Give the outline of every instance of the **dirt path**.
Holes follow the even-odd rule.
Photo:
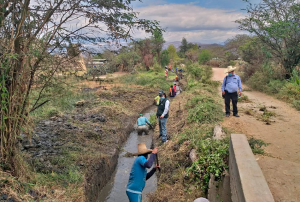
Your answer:
[[[232,117],[226,118],[222,125],[234,131],[258,138],[270,144],[265,150],[267,154],[263,156],[257,155],[258,162],[264,174],[275,199],[278,202],[300,202],[300,113],[288,104],[263,93],[255,91],[244,91],[243,93],[249,97],[250,102],[246,102],[238,103],[240,118]],[[276,113],[275,117],[271,119],[271,125],[268,125],[259,119],[262,114],[259,110],[262,106],[266,106],[267,110]],[[213,68],[213,80],[219,81],[223,81],[225,75],[223,68]],[[252,115],[248,115],[244,112],[251,110]],[[247,89],[247,86],[243,85],[243,89]]]

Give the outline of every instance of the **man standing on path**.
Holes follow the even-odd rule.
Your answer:
[[[166,94],[162,91],[161,92],[160,90],[159,95],[161,98],[160,102],[158,106],[156,115],[159,120],[159,129],[160,135],[162,138],[162,143],[166,143],[168,141],[167,138],[167,130],[166,126],[167,122],[167,118],[169,117],[169,111],[170,101],[166,98]]]
[[[144,131],[147,136],[149,132],[149,129],[147,125],[147,124],[151,127],[152,127],[149,121],[146,117],[143,117],[143,114],[140,114],[140,116],[137,121],[138,128],[137,126],[138,135],[142,135]]]
[[[147,169],[151,168],[155,160],[158,150],[157,148],[152,149],[154,150],[147,149],[145,143],[141,143],[139,144],[138,145],[138,152],[139,153],[133,154],[138,156],[135,160],[132,167],[130,174],[129,181],[127,185],[127,188],[126,193],[128,197],[130,202],[142,202],[142,192],[145,186],[146,180],[147,180],[152,177],[153,174],[155,173],[156,169],[160,167],[161,166],[157,165],[148,173],[147,174]],[[147,160],[148,156],[151,152],[152,153],[149,159]]]
[[[233,110],[233,116],[238,117],[239,117],[238,113],[237,104],[238,99],[238,95],[237,91],[239,90],[239,96],[241,96],[242,92],[242,86],[240,77],[237,75],[235,75],[234,70],[237,68],[235,67],[230,66],[225,70],[225,74],[228,73],[228,76],[225,77],[222,86],[222,95],[225,96],[225,103],[226,117],[229,117],[230,115],[230,100],[232,100]]]

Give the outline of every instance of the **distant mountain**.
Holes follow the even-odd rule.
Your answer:
[[[224,45],[216,44],[217,43],[209,44],[205,44],[196,42],[192,42],[192,43],[196,43],[201,46],[201,49],[204,49],[214,47],[218,47],[218,46],[222,47]],[[177,50],[178,52],[179,50],[179,48],[181,44],[181,41],[175,41],[173,42],[167,42],[163,45],[163,49],[167,49],[169,45],[173,44]]]

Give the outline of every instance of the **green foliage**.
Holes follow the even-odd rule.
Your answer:
[[[243,19],[235,21],[240,24],[240,29],[247,31],[257,36],[263,44],[267,47],[271,54],[273,58],[279,60],[284,67],[288,74],[292,72],[292,71],[300,61],[300,47],[298,44],[300,43],[299,30],[300,7],[299,2],[292,0],[287,0],[283,2],[282,0],[265,0],[257,5],[252,3],[248,0],[248,5],[246,9],[248,16]]]
[[[120,78],[120,79],[123,83],[132,84],[138,85],[147,86],[154,89],[161,89],[167,92],[170,87],[170,83],[164,78],[164,75],[162,71],[161,72],[159,76],[158,76],[156,72],[152,72],[151,71],[147,72],[140,72],[137,74],[131,75],[127,75]]]
[[[72,167],[64,174],[54,172],[47,174],[38,173],[35,179],[35,183],[38,185],[42,185],[51,187],[52,186],[59,185],[63,185],[64,187],[68,187],[70,183],[75,183],[79,186],[82,181],[83,181],[83,176],[81,172],[80,174],[79,168],[75,167]]]
[[[228,169],[229,147],[229,137],[222,140],[218,140],[206,139],[205,140],[199,139],[196,144],[197,152],[199,159],[193,163],[191,167],[187,168],[187,171],[193,174],[193,180],[199,183],[201,188],[205,194],[207,192],[209,187],[210,175],[214,175],[216,180],[220,180],[223,172]]]
[[[263,62],[266,58],[267,54],[265,52],[263,45],[258,37],[254,37],[250,38],[243,44],[238,48],[241,56],[243,60],[250,64],[254,65],[258,65],[263,63]]]
[[[253,153],[256,154],[264,154],[264,148],[262,147],[265,147],[269,145],[269,144],[264,142],[264,141],[260,139],[256,139],[252,137],[249,139],[248,140],[248,141]]]
[[[198,80],[202,83],[209,83],[213,73],[212,68],[209,66],[204,66],[200,65],[197,63],[192,63],[192,64],[187,66],[187,69],[188,73],[193,79]],[[189,81],[188,81],[188,82],[192,83]]]
[[[163,52],[162,50],[161,57],[161,64],[164,68],[166,66],[170,63],[170,59],[169,55],[168,50],[164,50]]]
[[[174,60],[175,59],[178,57],[177,52],[176,54],[177,51],[174,45],[172,44],[170,45],[169,46],[167,50],[170,58],[170,59]]]
[[[200,53],[199,52],[199,56],[198,60],[199,64],[205,64],[212,58],[212,54],[209,50],[205,49],[202,49]]]
[[[160,66],[162,65],[159,65],[156,61],[156,59],[153,66],[153,70],[156,72],[160,72],[164,69]]]
[[[188,101],[187,105],[188,111],[188,120],[191,124],[191,122],[204,123],[213,123],[222,120],[223,114],[222,110],[222,106],[213,99],[213,98],[202,95],[201,96],[197,96]]]
[[[157,120],[158,122],[156,115],[157,114],[153,114],[150,116],[150,120],[149,121],[153,128],[155,128],[157,124]]]
[[[88,92],[86,93],[78,92],[70,86],[67,87],[62,89],[54,88],[56,89],[49,89],[50,93],[51,92],[53,91],[56,92],[56,96],[52,97],[51,101],[39,108],[32,112],[31,115],[33,118],[38,120],[40,119],[49,118],[58,114],[70,111],[75,108],[76,103],[81,100],[85,100],[87,101],[95,98],[97,96],[93,93]],[[32,94],[33,97],[38,96],[37,91],[33,91]]]
[[[232,60],[230,60],[229,65],[231,66],[235,66],[236,64],[236,62]]]

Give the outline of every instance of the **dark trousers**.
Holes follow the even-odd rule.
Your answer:
[[[226,114],[230,114],[230,100],[232,100],[233,110],[233,115],[239,114],[238,113],[237,106],[238,96],[237,92],[231,93],[230,93],[227,91],[225,91],[225,106]]]

